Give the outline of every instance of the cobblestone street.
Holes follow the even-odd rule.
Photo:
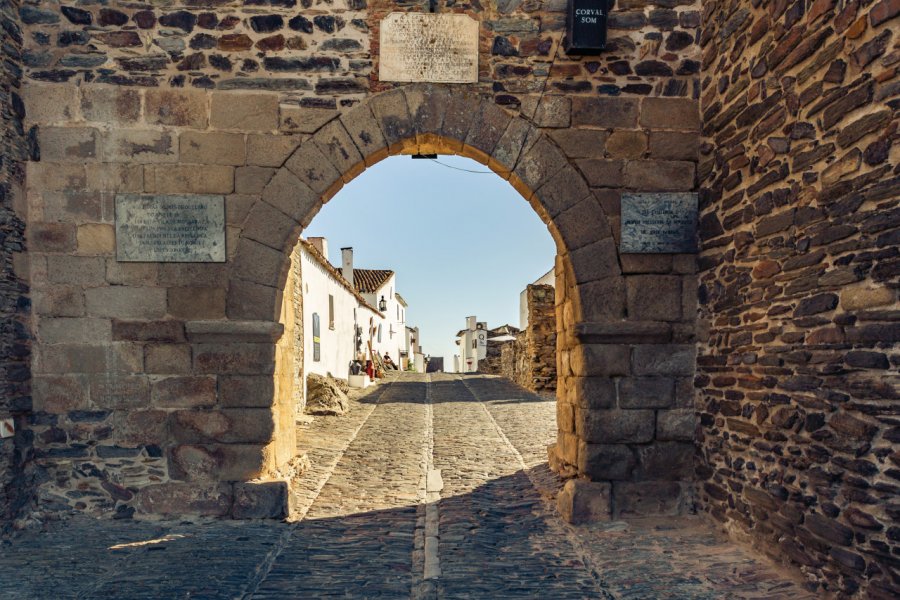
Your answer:
[[[573,527],[558,519],[550,503],[559,483],[546,467],[546,445],[555,439],[554,403],[496,377],[402,374],[352,402],[351,412],[341,417],[320,417],[300,424],[300,449],[313,464],[296,485],[297,516],[289,523],[222,521],[182,522],[99,521],[80,518],[49,524],[41,531],[24,531],[0,546],[0,598],[389,598],[812,598],[797,582],[748,551],[729,543],[697,518],[643,520]]]

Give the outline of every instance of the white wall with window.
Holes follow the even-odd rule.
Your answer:
[[[361,292],[363,296],[369,304],[380,309],[384,317],[381,328],[380,335],[376,332],[376,337],[373,343],[374,348],[383,356],[387,353],[398,366],[400,365],[400,357],[407,352],[405,326],[406,308],[402,299],[398,300],[396,292],[396,274],[391,273],[374,292]]]
[[[304,374],[315,373],[344,379],[348,377],[350,365],[356,356],[356,327],[362,327],[362,350],[365,350],[370,325],[385,328],[386,318],[364,303],[361,298],[337,272],[325,264],[324,257],[305,241],[301,241],[297,250],[300,254],[301,288],[303,299],[303,320]]]

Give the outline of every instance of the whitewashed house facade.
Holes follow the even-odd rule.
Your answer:
[[[365,352],[366,330],[370,321],[381,324],[385,319],[384,315],[366,301],[352,286],[326,259],[327,243],[324,238],[313,238],[309,240],[301,240],[298,246],[300,265],[303,323],[303,374],[315,373],[344,379],[348,377],[351,362],[357,357],[357,328],[362,327],[360,351]]]
[[[486,323],[477,321],[476,316],[468,316],[466,320],[466,328],[458,332],[456,343],[459,347],[459,354],[454,357],[454,366],[457,372],[470,373],[478,371],[478,363],[486,357],[488,333]]]
[[[319,236],[301,240],[295,251],[295,259],[299,264],[299,288],[302,317],[302,378],[304,382],[303,397],[306,398],[306,375],[313,373],[347,380],[353,360],[361,357],[360,363],[364,367],[369,354],[369,341],[373,351],[382,356],[389,354],[397,365],[402,354],[408,352],[406,329],[406,302],[395,292],[396,276],[392,270],[353,269],[353,248],[342,248],[342,267],[338,268],[329,263],[327,240]],[[383,310],[378,310],[383,295]]]
[[[345,279],[351,279],[347,276],[352,272],[352,281],[355,288],[370,306],[377,307],[384,319],[379,323],[373,337],[373,344],[383,357],[387,353],[399,368],[401,356],[408,354],[406,331],[406,302],[396,291],[396,274],[393,270],[371,269],[357,269],[352,267],[352,248],[349,256],[344,248],[343,271]]]

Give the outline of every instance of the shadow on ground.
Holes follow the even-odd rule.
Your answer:
[[[415,582],[414,564],[422,568],[421,560],[414,560],[417,517],[423,511],[418,504],[401,508],[307,520],[293,524],[245,521],[160,522],[95,520],[79,517],[47,524],[42,531],[20,531],[0,546],[0,599],[88,598],[234,598],[409,597]],[[498,598],[535,597],[549,580],[562,587],[585,577],[584,569],[567,554],[567,547],[540,548],[548,526],[535,494],[527,507],[510,505],[510,494],[531,485],[525,472],[487,483],[470,493],[441,500],[445,577],[439,582],[444,593]],[[584,597],[590,590],[576,585],[572,595],[564,593],[555,597]]]
[[[198,598],[409,598],[423,569],[422,555],[414,556],[417,547],[416,518],[424,513],[421,505],[306,520],[293,524],[252,521],[154,522],[75,519],[47,524],[44,530],[19,532],[0,546],[0,599],[89,598],[119,599]],[[584,527],[578,529],[578,545],[590,547],[588,562],[600,569],[593,573],[572,543],[572,535],[533,490],[528,473],[522,472],[485,483],[470,493],[442,499],[439,504],[441,577],[435,582],[439,598],[676,598],[691,599],[804,597],[800,588],[724,540],[699,520],[683,519],[666,523]]]

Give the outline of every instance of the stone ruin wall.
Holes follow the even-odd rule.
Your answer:
[[[529,285],[526,289],[526,298],[528,314],[528,326],[517,336],[516,340],[503,344],[500,349],[500,373],[525,388],[537,393],[554,394],[557,386],[556,359],[556,329],[555,295],[553,286],[545,285]]]
[[[502,375],[502,349],[511,343],[511,341],[501,342],[493,342],[488,341],[487,344],[485,358],[478,361],[478,373],[497,375]]]
[[[896,451],[900,436],[900,305],[897,300],[900,277],[900,151],[897,112],[900,107],[900,4],[895,0],[731,2],[720,0],[705,4],[702,105],[704,142],[701,151],[701,307],[709,341],[700,345],[698,381],[703,466],[699,469],[701,506],[737,536],[752,540],[766,553],[794,563],[829,592],[873,598],[895,597],[900,581],[900,454]]]
[[[25,249],[24,232],[25,224],[17,210],[21,205],[24,194],[24,162],[28,156],[28,137],[23,125],[24,110],[20,86],[23,33],[18,22],[18,0],[0,0],[0,121],[0,273],[0,392],[0,421],[14,418],[15,436],[0,438],[0,527],[20,513],[28,501],[32,484],[24,463],[31,458],[31,436],[27,428],[26,414],[30,409],[29,387],[30,361],[29,308],[27,274],[23,268],[22,254]]]
[[[77,4],[48,1],[24,3],[26,104],[28,125],[36,125],[42,160],[29,163],[28,209],[38,346],[34,430],[45,480],[39,500],[47,510],[130,511],[227,513],[237,493],[238,475],[272,467],[271,426],[262,415],[273,394],[272,378],[254,371],[273,360],[270,332],[197,332],[191,322],[223,320],[236,307],[244,318],[271,319],[266,300],[280,293],[256,264],[196,265],[117,263],[114,258],[112,203],[117,192],[226,194],[228,249],[244,246],[262,263],[276,250],[266,236],[282,232],[272,213],[247,221],[270,178],[299,145],[374,92],[392,87],[377,81],[372,65],[377,50],[375,25],[387,10],[423,10],[424,4],[229,1]],[[573,291],[556,299],[558,323],[648,318],[663,310],[666,321],[652,336],[565,329],[560,345],[561,461],[610,490],[635,499],[624,511],[655,510],[662,494],[667,511],[681,510],[691,471],[693,344],[694,258],[690,255],[606,258],[617,235],[620,189],[688,191],[694,189],[698,142],[699,2],[625,0],[611,20],[610,51],[600,57],[570,58],[561,53],[565,2],[509,1],[496,5],[456,4],[451,8],[481,20],[480,83],[464,87],[493,99],[492,115],[505,124],[512,115],[535,125],[547,137],[529,153],[558,170],[561,156],[580,171],[594,195],[585,198],[579,179],[566,176],[561,194],[579,194],[580,202],[555,208],[553,232],[577,258],[558,263]],[[385,94],[372,111],[389,135],[406,110]],[[352,168],[345,158],[305,150],[328,170]],[[451,96],[440,86],[452,115],[471,110],[471,97]],[[197,416],[212,406],[222,430]],[[540,165],[526,178],[535,188],[544,182]],[[613,379],[627,381],[619,405]],[[400,102],[420,102],[420,91]]]

